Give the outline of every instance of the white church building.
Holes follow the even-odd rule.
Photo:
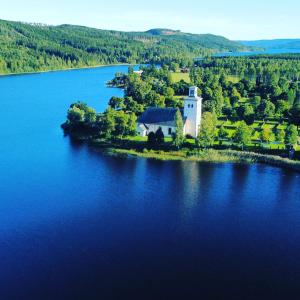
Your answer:
[[[156,132],[160,127],[163,132],[165,137],[171,137],[176,131],[176,127],[175,118],[178,108],[164,108],[150,107],[138,118],[137,123],[137,131],[139,135],[145,137],[151,132]],[[198,87],[189,87],[189,96],[185,98],[184,103],[184,107],[181,111],[184,124],[184,135],[189,135],[195,138],[197,137],[199,129],[201,123],[202,107],[202,98],[198,96]]]

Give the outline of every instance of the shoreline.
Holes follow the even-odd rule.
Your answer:
[[[118,156],[133,157],[138,157],[148,159],[152,159],[164,161],[190,161],[210,163],[229,163],[252,164],[263,164],[271,166],[285,169],[289,169],[300,173],[300,162],[291,160],[277,156],[268,155],[251,152],[245,152],[233,150],[216,150],[212,149],[206,150],[199,156],[194,155],[190,156],[182,156],[175,153],[170,153],[166,152],[158,153],[162,151],[154,152],[150,151],[146,153],[133,150],[117,149],[113,149],[111,154],[114,154]]]
[[[127,63],[121,64],[121,63],[119,64],[109,64],[90,66],[79,67],[69,68],[57,69],[53,70],[35,71],[29,72],[11,73],[4,74],[2,73],[0,74],[0,78],[3,77],[15,76],[30,75],[40,74],[58,72],[67,71],[80,70],[89,69],[93,69],[105,67],[122,66],[132,66],[137,64],[131,64]]]
[[[250,152],[226,149],[224,150],[209,149],[203,150],[193,150],[185,149],[177,151],[167,150],[149,150],[145,148],[134,149],[134,147],[123,147],[120,145],[105,141],[95,140],[91,140],[89,144],[93,148],[102,150],[105,153],[109,155],[123,157],[135,157],[165,161],[191,161],[211,163],[240,163],[255,164],[255,163],[268,165],[292,170],[300,173],[300,161],[296,160],[292,160],[274,155],[262,154],[254,152]]]

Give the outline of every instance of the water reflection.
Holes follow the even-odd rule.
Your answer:
[[[52,299],[60,300],[75,299],[84,294],[88,299],[118,299],[122,298],[139,299],[146,294],[152,299],[163,298],[195,298],[207,291],[215,299],[231,298],[233,293],[241,299],[256,287],[260,288],[267,278],[274,294],[282,299],[287,298],[287,290],[299,295],[300,249],[300,198],[299,177],[297,173],[263,165],[211,164],[192,162],[172,162],[130,158],[111,157],[63,136],[59,127],[71,102],[85,99],[99,111],[105,107],[109,98],[114,95],[122,96],[122,91],[108,89],[103,86],[117,72],[126,71],[127,67],[113,67],[94,70],[45,74],[24,77],[0,78],[1,101],[3,113],[0,119],[0,124],[5,130],[0,131],[1,144],[0,193],[0,261],[0,289],[1,299],[44,299],[46,294]]]

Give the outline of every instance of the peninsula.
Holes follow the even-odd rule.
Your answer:
[[[177,63],[166,64],[161,67],[153,65],[141,67],[140,71],[135,71],[130,66],[128,74],[117,74],[109,84],[124,88],[124,98],[112,97],[109,102],[108,109],[103,113],[97,114],[95,110],[83,103],[75,103],[69,108],[67,121],[63,125],[65,132],[76,138],[87,140],[92,144],[115,154],[126,154],[159,159],[181,159],[215,161],[267,162],[272,164],[288,166],[299,170],[299,154],[300,92],[298,88],[298,74],[293,67],[300,66],[300,56],[296,55],[278,56],[264,56],[244,58],[210,58],[199,61],[192,67],[183,66]]]

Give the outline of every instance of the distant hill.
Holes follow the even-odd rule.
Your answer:
[[[180,30],[164,29],[159,28],[155,29],[151,29],[145,32],[153,35],[177,35],[181,34],[181,31]]]
[[[300,39],[276,39],[272,40],[267,40],[247,41],[239,41],[239,43],[247,47],[255,47],[267,49],[300,49]]]
[[[191,43],[191,45],[202,48],[214,49],[222,52],[225,51],[240,51],[250,47],[244,46],[240,43],[230,40],[224,37],[210,34],[198,34],[184,33],[178,30],[166,29],[152,29],[146,32],[146,33],[151,35],[158,36],[165,40],[174,41],[185,43]]]
[[[79,26],[68,25],[52,26],[40,24],[31,24],[0,20],[0,73],[25,72],[60,69],[105,64],[128,63],[163,63],[175,61],[183,65],[187,64],[193,58],[221,51],[245,51],[245,46],[220,36],[205,34],[190,34],[168,29],[153,29],[146,32],[124,32],[108,30],[103,30]]]

